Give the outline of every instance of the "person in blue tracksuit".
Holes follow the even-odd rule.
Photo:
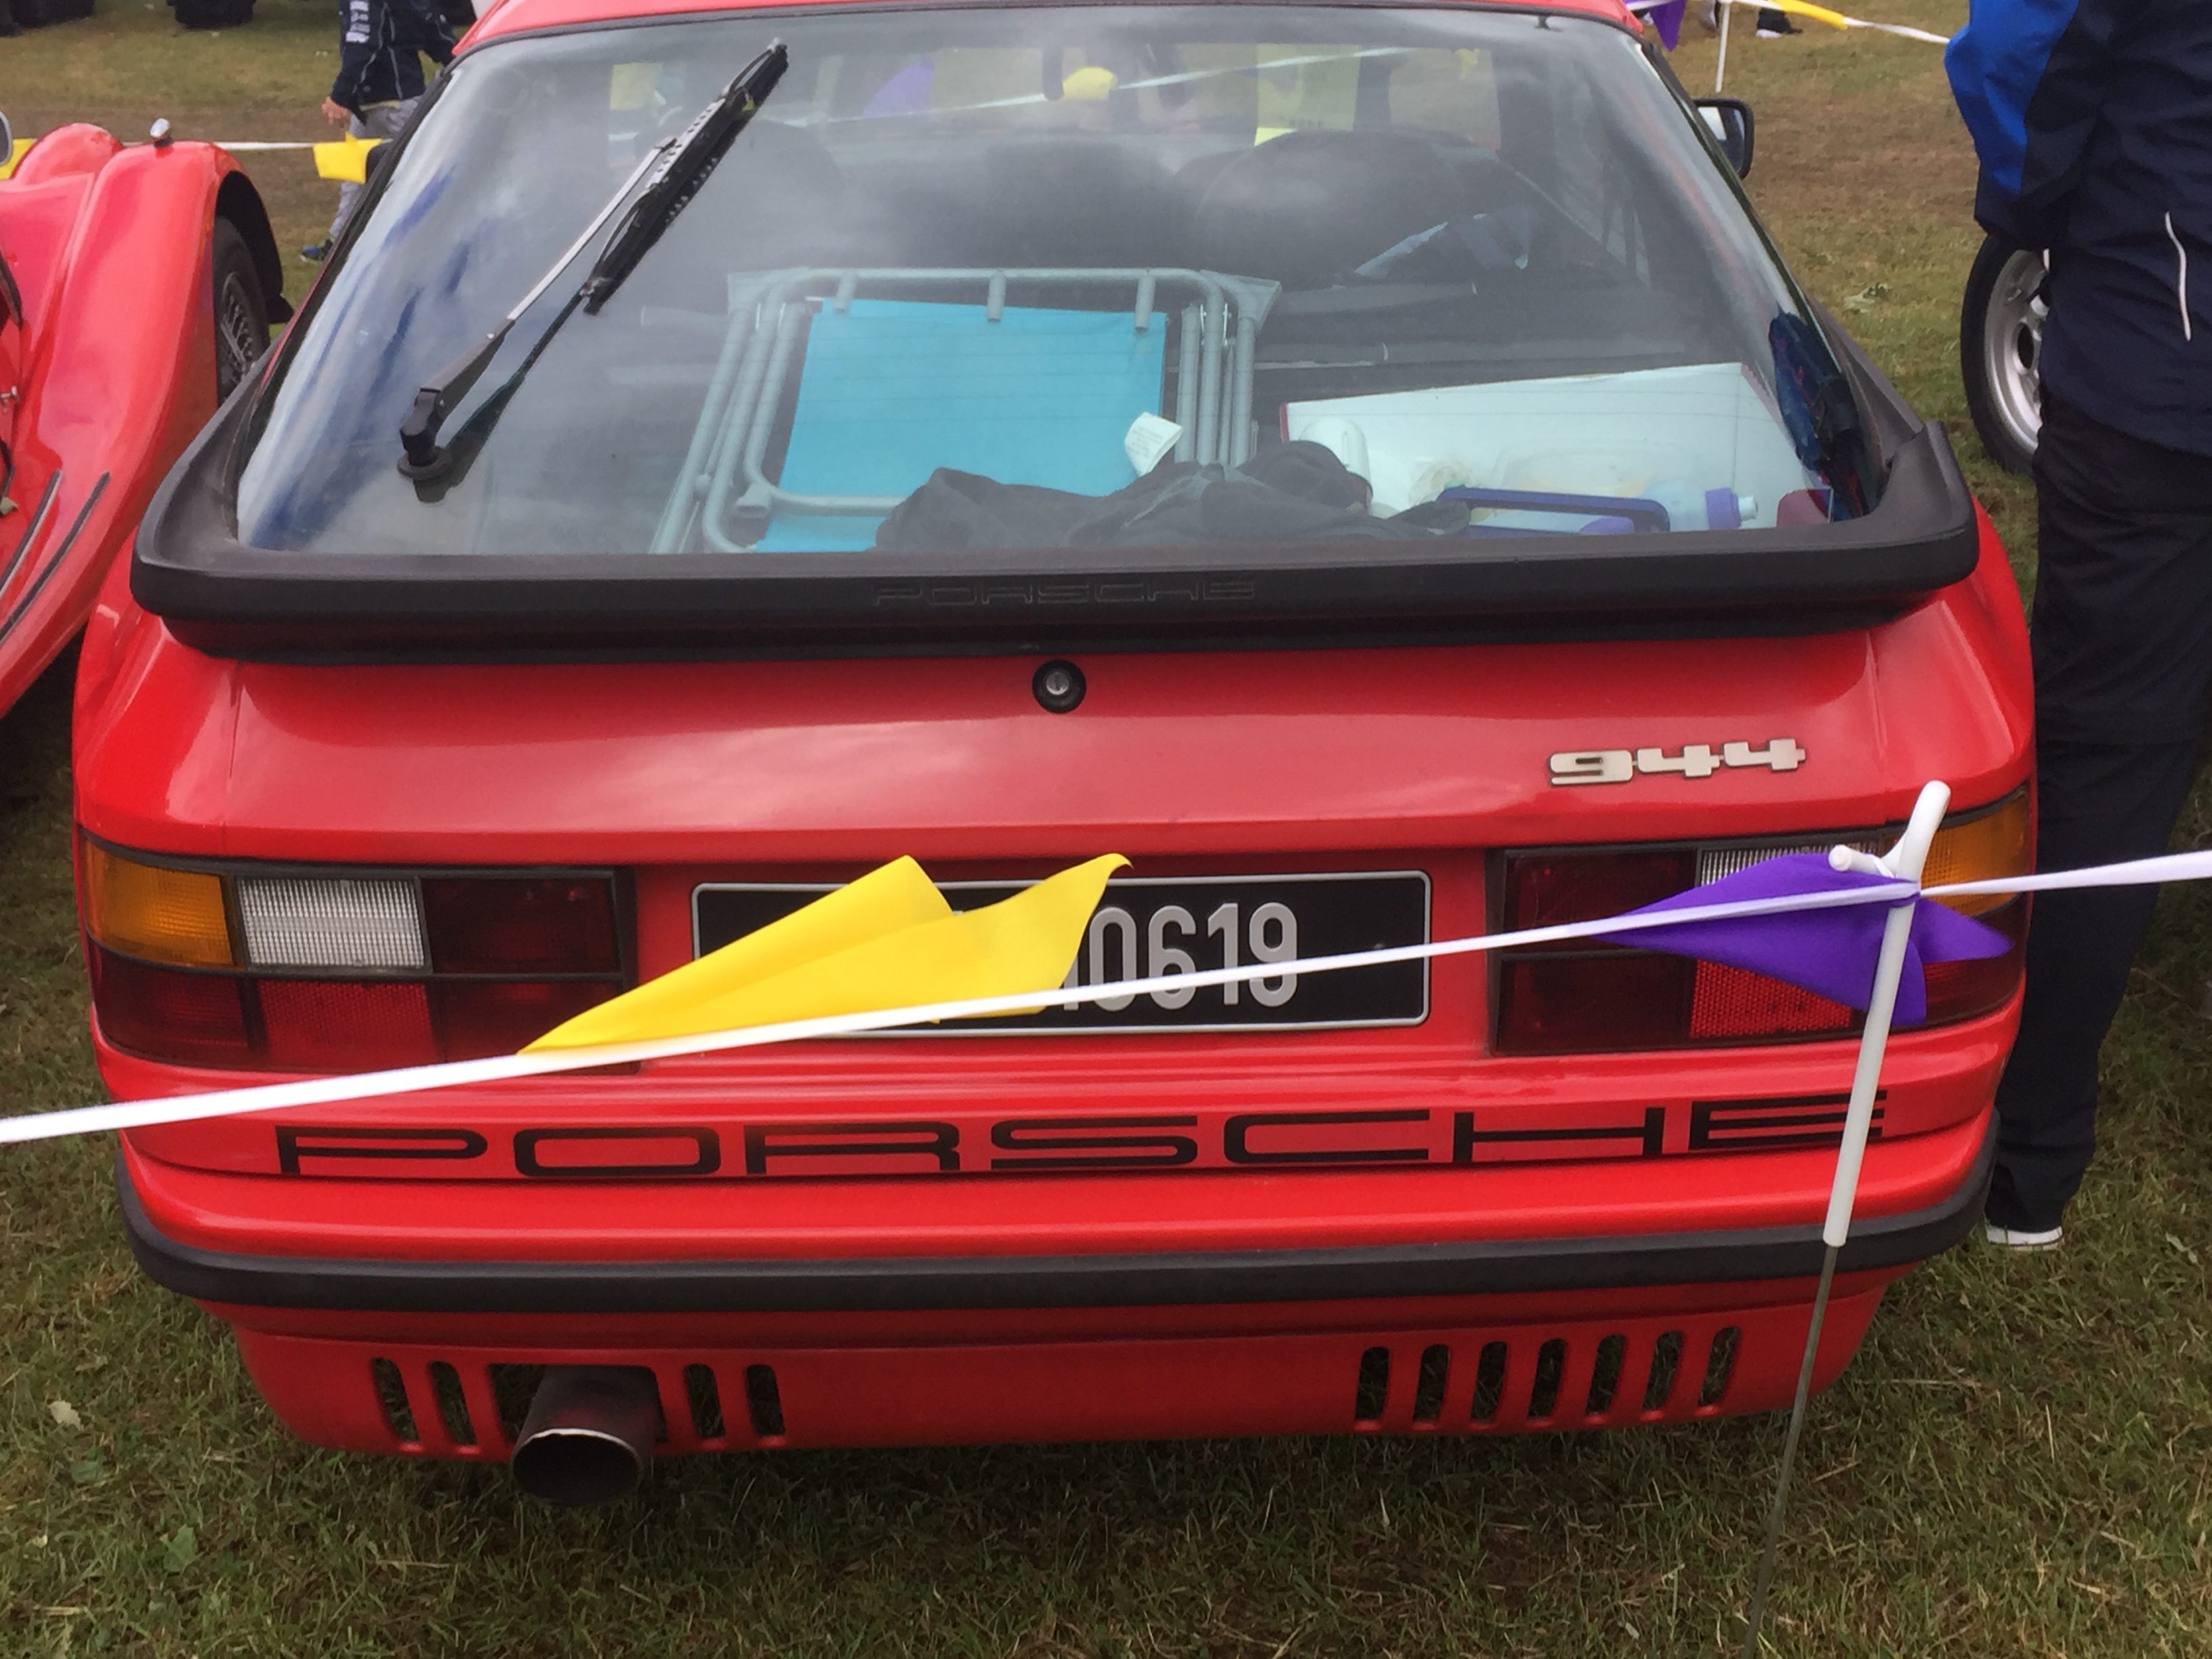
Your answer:
[[[1947,70],[1981,162],[1975,215],[1991,234],[2048,255],[2038,483],[2040,562],[2031,618],[2037,719],[2039,866],[2055,870],[2164,852],[2196,775],[2212,692],[2212,0],[1972,0],[1969,23],[1947,49]],[[2051,1247],[2094,1153],[2099,1053],[2150,920],[2154,889],[2039,895],[2029,933],[2022,1031],[1998,1091],[1999,1155],[1986,1214],[1991,1239],[2018,1248]]]
[[[358,138],[392,139],[403,130],[425,87],[421,59],[426,55],[441,67],[450,62],[456,45],[433,0],[340,0],[341,46],[339,69],[321,108],[325,118]],[[325,258],[362,186],[349,182],[341,185],[339,206],[325,241],[302,249],[302,257],[316,263]]]

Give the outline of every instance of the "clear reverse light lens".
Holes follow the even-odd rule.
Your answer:
[[[423,971],[428,964],[419,892],[413,882],[400,879],[240,877],[235,886],[249,964],[261,968],[383,969]]]
[[[1701,848],[1698,854],[1697,882],[1701,886],[1736,873],[1761,862],[1780,855],[1812,853],[1826,855],[1838,842],[1835,839],[1820,842],[1796,842]],[[1877,854],[1886,850],[1885,843],[1875,839],[1853,839],[1841,843],[1859,851]]]

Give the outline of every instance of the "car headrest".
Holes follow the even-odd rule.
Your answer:
[[[989,222],[971,231],[994,245],[985,263],[1068,266],[1152,264],[1170,260],[1169,180],[1164,169],[1149,156],[1127,155],[1111,141],[1073,136],[1032,138],[994,143],[982,156],[983,187]]]
[[[1431,144],[1419,137],[1395,131],[1316,131],[1287,132],[1242,155],[1218,173],[1199,199],[1194,228],[1194,253],[1202,267],[1279,281],[1287,289],[1321,287],[1403,240],[1458,214],[1464,189]]]

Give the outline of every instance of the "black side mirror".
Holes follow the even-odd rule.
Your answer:
[[[1752,167],[1754,151],[1754,121],[1753,109],[1744,100],[1719,97],[1695,100],[1696,107],[1711,135],[1738,177],[1747,177]]]

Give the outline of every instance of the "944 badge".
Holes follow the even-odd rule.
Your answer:
[[[1659,748],[1621,749],[1558,752],[1549,757],[1550,784],[1558,787],[1628,783],[1639,775],[1678,775],[1688,779],[1704,779],[1723,769],[1765,769],[1779,773],[1793,772],[1807,761],[1807,751],[1791,738],[1778,736],[1757,750],[1745,741],[1723,743],[1717,751],[1707,744],[1690,744],[1674,756]]]

